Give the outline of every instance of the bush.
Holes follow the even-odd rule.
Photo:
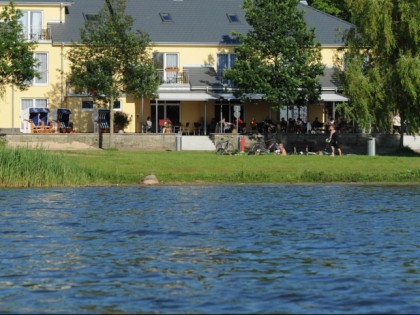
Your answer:
[[[121,111],[118,111],[114,113],[114,124],[118,130],[123,130],[128,126],[132,119],[132,117],[125,113]]]

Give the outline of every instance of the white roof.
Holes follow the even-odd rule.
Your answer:
[[[174,101],[201,101],[212,100],[216,99],[216,98],[207,93],[203,92],[193,92],[187,93],[189,92],[181,93],[173,92],[169,92],[167,93],[159,93],[157,100]]]
[[[334,93],[321,93],[320,99],[322,100],[320,101],[331,102],[346,102],[349,100],[348,98],[338,94]]]
[[[266,94],[250,93],[246,93],[248,94],[244,94],[244,96],[250,99],[257,100],[262,100],[265,95]],[[227,100],[229,101],[235,99],[235,100],[239,98],[237,97],[236,97],[231,93],[219,93],[218,96],[224,98],[222,99]]]

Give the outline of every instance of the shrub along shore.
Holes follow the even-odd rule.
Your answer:
[[[166,185],[187,184],[228,184],[279,183],[295,184],[314,183],[361,183],[384,184],[420,184],[420,155],[409,151],[391,156],[346,155],[333,157],[322,155],[290,155],[286,156],[270,155],[217,155],[213,152],[182,151],[150,152],[108,150],[48,151],[44,149],[12,148],[0,146],[0,186],[4,188],[37,187],[131,185],[140,183],[142,178],[152,174],[156,176],[160,184]]]

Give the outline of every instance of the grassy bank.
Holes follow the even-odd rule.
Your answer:
[[[88,185],[92,183],[99,184],[103,175],[96,169],[72,164],[72,161],[61,155],[54,154],[43,149],[28,149],[22,148],[10,149],[0,146],[0,187],[40,187],[63,186],[79,186]]]
[[[12,149],[0,148],[0,178],[2,187],[34,187],[133,184],[139,183],[141,178],[154,173],[162,184],[195,183],[326,183],[334,182],[351,183],[420,183],[420,160],[418,155],[404,156],[360,156],[352,155],[339,157],[304,155],[292,155],[284,157],[272,155],[260,156],[245,155],[219,156],[211,152],[142,152],[110,150],[55,152],[40,149]]]

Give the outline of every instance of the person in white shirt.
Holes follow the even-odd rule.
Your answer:
[[[401,119],[398,113],[395,116],[394,114],[393,121],[393,133],[395,133],[395,132],[399,134],[401,130]]]
[[[152,122],[150,116],[147,117],[146,126],[146,132],[150,132],[152,129]]]

